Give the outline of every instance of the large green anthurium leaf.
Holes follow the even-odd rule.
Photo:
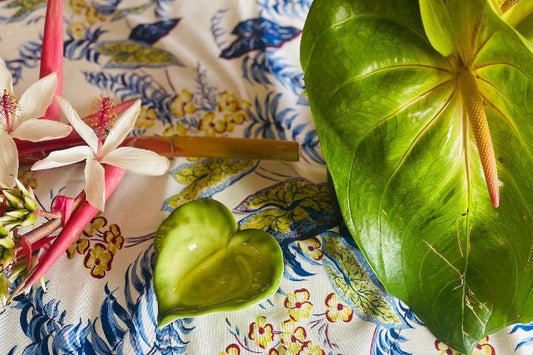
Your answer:
[[[470,352],[482,337],[512,323],[533,321],[533,222],[533,55],[516,31],[500,19],[484,0],[447,0],[445,4],[455,32],[454,55],[443,57],[431,44],[426,34],[417,0],[315,0],[303,31],[301,57],[313,117],[346,224],[388,292],[403,299],[439,338],[461,351]],[[487,183],[495,174],[483,174],[491,160],[497,168],[496,193],[487,191]],[[472,101],[484,107],[487,117],[475,118]],[[488,123],[490,134],[474,129],[476,122]],[[494,147],[492,158],[481,143],[489,141]],[[466,75],[472,80],[465,85]]]

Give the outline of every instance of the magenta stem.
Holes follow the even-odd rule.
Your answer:
[[[62,90],[63,66],[63,13],[61,0],[49,0],[47,6],[46,16],[42,48],[41,53],[40,78],[44,77],[51,73],[56,72],[58,79],[58,85],[55,94],[61,96]],[[59,121],[61,112],[57,102],[54,99],[48,108],[43,118]]]

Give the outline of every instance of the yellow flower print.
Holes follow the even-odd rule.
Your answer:
[[[251,323],[249,327],[248,337],[252,340],[255,340],[256,345],[263,349],[264,349],[272,342],[274,338],[274,334],[272,325],[266,322],[266,317],[262,316],[258,316],[255,322]]]
[[[85,27],[83,23],[79,22],[73,22],[67,27],[67,31],[76,39],[82,39],[84,36],[85,31]]]
[[[103,216],[97,215],[96,217],[92,219],[90,223],[86,226],[83,232],[84,236],[90,237],[101,229],[107,225],[107,221]]]
[[[187,114],[191,114],[195,112],[196,108],[194,102],[193,103],[194,96],[191,92],[186,89],[182,89],[182,90],[173,100],[171,104],[171,110],[172,114],[178,117],[181,117]]]
[[[85,19],[89,24],[93,24],[100,19],[100,21],[105,20],[105,16],[99,13],[84,0],[70,0],[69,2],[70,6],[75,14],[81,14],[85,15]]]
[[[204,131],[206,136],[210,136],[211,137],[216,135],[216,133],[223,133],[227,131],[230,132],[233,130],[233,126],[227,124],[224,120],[220,119],[216,119],[215,120],[216,116],[214,112],[209,112],[200,120],[198,128],[200,131]]]
[[[138,129],[148,128],[153,127],[157,119],[157,114],[155,109],[151,108],[147,109],[145,106],[141,107],[141,111],[136,121],[135,126]]]
[[[319,346],[315,344],[314,344],[309,341],[304,346],[299,353],[299,355],[325,355],[325,351]]]
[[[298,354],[307,343],[306,340],[307,335],[305,330],[302,326],[297,326],[293,319],[289,319],[282,322],[283,331],[280,336],[281,342],[284,349],[278,349],[281,350],[286,350],[288,354]]]
[[[289,294],[285,297],[284,306],[288,309],[288,313],[291,318],[296,321],[299,321],[304,318],[309,318],[312,307],[312,303],[308,301],[310,296],[308,289],[299,289]]]
[[[184,124],[180,123],[178,125],[174,126],[168,126],[163,130],[162,135],[167,137],[177,135],[183,137],[187,136],[187,128]]]
[[[227,92],[228,91],[223,91],[225,92],[220,93],[216,104],[218,112],[224,112],[228,111],[233,113],[237,111],[240,107],[239,102],[235,95]]]
[[[321,249],[321,244],[320,240],[315,237],[314,237],[304,240],[297,241],[297,245],[300,249],[303,252],[312,259],[317,261],[323,258],[323,253]]]
[[[106,275],[104,274],[111,269],[111,265],[113,258],[113,254],[107,250],[105,245],[101,243],[97,243],[86,255],[84,260],[84,264],[86,268],[90,269],[91,275],[96,278],[102,278]]]
[[[104,232],[104,240],[107,244],[107,250],[113,254],[116,254],[117,251],[122,248],[124,243],[124,239],[121,234],[120,227],[115,224],[111,224],[108,230]]]
[[[78,252],[81,256],[82,255],[87,251],[90,246],[90,240],[83,234],[81,234],[77,239],[77,240],[70,245],[67,250],[67,257],[70,259],[74,258],[74,257]]]
[[[83,10],[84,11],[87,6],[87,5],[84,0],[70,0],[69,3],[70,6],[75,14],[81,14]]]
[[[353,317],[353,310],[347,305],[334,293],[330,293],[325,300],[326,307],[327,305],[326,316],[327,320],[331,322],[335,322],[341,320],[344,322],[350,322]]]

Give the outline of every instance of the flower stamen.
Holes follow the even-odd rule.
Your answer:
[[[101,156],[101,151],[103,144],[103,142],[109,131],[112,127],[117,117],[116,110],[115,112],[113,101],[110,97],[103,97],[103,98],[96,100],[94,104],[94,114],[88,117],[85,121],[87,125],[94,129],[98,137],[98,143],[96,155],[97,160],[99,160]]]
[[[10,133],[14,130],[11,124],[11,118],[16,116],[16,113],[18,105],[18,101],[17,97],[13,94],[4,89],[1,99],[0,106],[1,106],[0,111],[0,120],[5,120],[6,128],[7,132]]]

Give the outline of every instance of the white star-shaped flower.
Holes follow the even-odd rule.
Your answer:
[[[105,177],[103,164],[108,164],[143,175],[155,176],[164,174],[169,169],[169,160],[151,151],[143,149],[130,147],[118,147],[133,128],[141,107],[141,103],[139,99],[125,111],[121,115],[117,120],[114,127],[110,129],[104,141],[103,137],[104,123],[100,121],[98,134],[82,120],[68,101],[60,97],[56,97],[60,107],[72,126],[89,146],[80,146],[52,152],[44,159],[37,162],[32,166],[32,170],[39,170],[64,166],[86,160],[85,171],[85,188],[86,198],[89,203],[100,210],[104,210],[105,204]]]
[[[73,130],[70,126],[60,122],[38,118],[43,116],[53,99],[58,83],[57,74],[53,73],[32,84],[22,95],[20,99],[14,94],[12,77],[3,59],[0,57],[0,182],[10,187],[15,185],[15,178],[18,173],[19,164],[18,153],[14,138],[34,142],[60,138],[67,136]]]

